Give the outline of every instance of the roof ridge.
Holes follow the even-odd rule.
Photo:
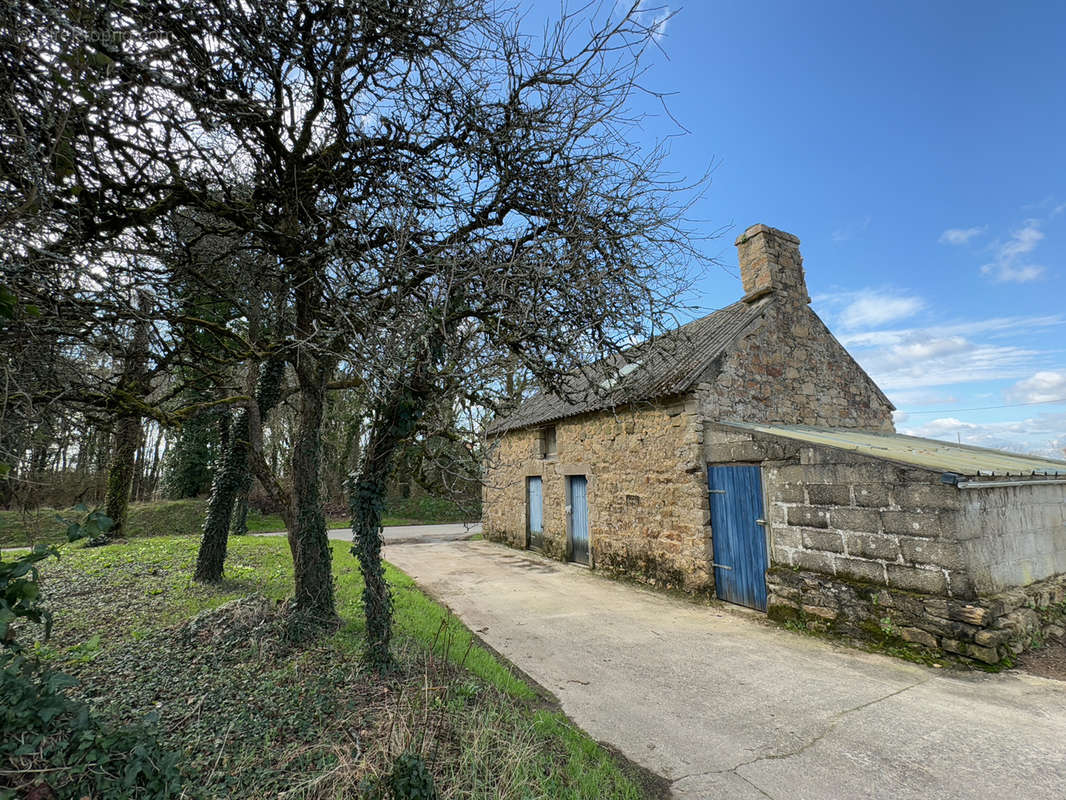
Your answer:
[[[766,308],[767,303],[749,304],[741,300],[710,312],[687,323],[573,370],[565,378],[575,383],[567,398],[542,390],[522,403],[507,417],[495,420],[488,427],[488,433],[498,433],[545,423],[572,416],[685,393],[706,370]],[[619,363],[618,358],[628,359],[644,368],[631,371],[619,380],[617,373],[627,362]],[[603,385],[608,380],[618,380],[614,385]]]

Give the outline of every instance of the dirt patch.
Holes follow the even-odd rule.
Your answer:
[[[1047,645],[1041,649],[1026,651],[1018,657],[1017,668],[1034,675],[1066,682],[1066,641]]]

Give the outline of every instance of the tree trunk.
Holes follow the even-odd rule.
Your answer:
[[[251,426],[252,416],[257,425],[274,407],[280,399],[281,384],[284,376],[284,362],[279,358],[272,358],[258,377],[255,393],[255,409],[242,408],[237,411],[229,428],[228,443],[213,481],[195,573],[194,580],[206,583],[222,581],[230,526],[234,504],[248,476],[251,443],[258,433]]]
[[[424,410],[430,389],[422,377],[423,367],[416,370],[416,378],[409,384],[399,383],[375,414],[359,472],[350,485],[350,506],[352,517],[353,541],[352,553],[358,557],[364,582],[363,599],[367,628],[367,649],[369,660],[380,669],[387,669],[392,663],[390,651],[392,612],[392,599],[381,558],[382,536],[381,520],[384,509],[388,482],[395,464],[397,452],[408,440],[415,430]]]
[[[237,410],[230,428],[229,445],[215,474],[207,510],[194,578],[197,582],[212,583],[222,581],[228,535],[233,507],[243,479],[243,471],[246,467],[248,448],[248,419],[247,408]]]
[[[116,538],[123,535],[127,526],[128,507],[135,469],[135,459],[139,445],[141,424],[139,419],[134,417],[124,417],[117,422],[115,430],[115,440],[111,463],[108,472],[107,492],[105,504],[106,514],[114,523],[106,538]]]
[[[301,393],[297,428],[293,443],[291,464],[292,476],[292,525],[289,531],[289,542],[294,564],[296,611],[317,620],[328,621],[336,617],[331,566],[331,554],[320,494],[321,432],[327,383],[333,364],[319,361],[313,365],[305,365],[297,371]]]
[[[127,512],[136,466],[136,459],[141,437],[141,418],[127,407],[115,424],[114,446],[109,467],[105,503],[106,513],[113,523],[109,531],[93,540],[89,544],[106,544],[109,540],[123,535],[127,526]],[[149,324],[146,317],[141,316],[134,323],[132,339],[125,358],[124,370],[116,391],[118,398],[127,397],[138,400],[142,399],[149,391],[147,368],[149,340]],[[139,312],[147,315],[152,302],[146,294],[142,293],[138,297]]]

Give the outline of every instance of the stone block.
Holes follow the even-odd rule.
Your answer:
[[[956,487],[937,483],[912,483],[896,488],[895,493],[898,505],[904,509],[919,510],[953,510],[959,508],[960,504],[959,491]]]
[[[825,505],[830,506],[835,505],[846,506],[851,504],[851,493],[850,486],[845,484],[815,484],[807,487],[809,502],[813,505]]]
[[[950,540],[933,540],[900,536],[899,543],[904,560],[911,563],[928,564],[934,564],[950,570],[960,570],[964,566],[958,544]]]
[[[776,472],[778,480],[786,484],[790,484],[802,486],[806,483],[806,477],[804,468],[799,465],[790,465],[777,468]]]
[[[829,621],[835,620],[839,612],[833,609],[815,605],[803,604],[802,611],[809,616],[814,616]]]
[[[883,484],[873,483],[871,484],[857,484],[853,486],[854,503],[857,506],[869,508],[883,508],[889,506],[889,492],[887,486]]]
[[[801,503],[805,502],[804,489],[801,484],[783,484],[779,483],[771,486],[769,491],[770,499],[775,502],[792,503]]]
[[[938,649],[938,644],[936,637],[928,632],[918,628],[910,627],[905,627],[900,629],[900,637],[905,641],[915,643],[931,649]]]
[[[1011,636],[1010,631],[982,629],[974,634],[974,640],[976,644],[986,647],[996,647],[1007,644]]]
[[[949,571],[949,589],[952,597],[963,600],[974,600],[978,597],[972,579],[965,571]]]
[[[979,646],[981,645],[971,644],[966,647],[966,655],[990,665],[996,664],[1001,660],[997,648]]]
[[[876,533],[881,530],[880,516],[877,510],[870,509],[846,508],[831,508],[830,513],[830,523],[831,527],[841,530]]]
[[[853,579],[876,584],[886,584],[884,565],[879,562],[839,556],[835,560],[835,569],[837,574],[849,577]]]
[[[930,594],[944,594],[948,588],[946,578],[941,570],[925,569],[895,564],[885,564],[888,585],[906,590],[922,592]]]
[[[941,535],[941,529],[937,515],[919,513],[907,511],[879,511],[884,532],[905,535],[934,538]]]
[[[831,555],[827,553],[802,550],[797,550],[792,555],[793,565],[802,569],[832,575],[834,574],[833,565],[833,559]]]
[[[860,533],[847,533],[844,538],[848,555],[866,558],[873,558],[888,561],[895,561],[899,555],[899,543],[897,537],[874,534]]]
[[[836,532],[816,529],[803,529],[802,534],[803,546],[807,549],[840,553],[844,552],[843,538],[841,534]]]
[[[987,609],[982,607],[968,604],[964,605],[956,603],[948,603],[948,615],[949,619],[965,622],[977,626],[983,626],[990,618]]]
[[[930,615],[947,619],[948,615],[948,600],[945,598],[932,597],[934,598],[924,598],[922,604],[922,608],[925,613]]]
[[[775,544],[771,546],[770,553],[770,560],[772,565],[779,565],[792,566],[792,554],[797,551],[793,548],[779,546]]]
[[[774,526],[771,531],[771,539],[774,546],[779,546],[791,548],[801,548],[803,545],[802,534],[802,530],[785,526]]]
[[[806,506],[793,506],[788,508],[787,515],[787,524],[799,527],[822,528],[828,528],[828,513],[825,509]]]

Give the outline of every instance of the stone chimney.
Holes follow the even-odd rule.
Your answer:
[[[735,242],[738,249],[739,263],[745,295],[743,301],[751,303],[771,293],[783,299],[788,299],[800,304],[810,303],[799,246],[800,240],[791,234],[762,224],[750,226]]]

